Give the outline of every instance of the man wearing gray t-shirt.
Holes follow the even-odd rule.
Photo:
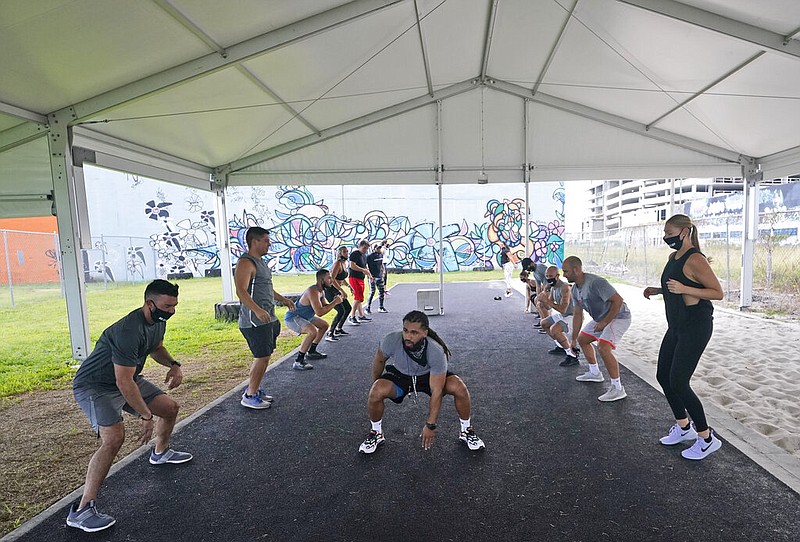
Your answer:
[[[593,343],[595,342],[613,383],[606,393],[597,398],[603,402],[617,401],[627,396],[621,382],[618,362],[613,352],[621,338],[631,325],[631,314],[623,299],[607,280],[599,276],[583,272],[581,260],[575,256],[570,256],[563,261],[562,270],[566,279],[573,284],[572,295],[574,306],[571,347],[581,346],[589,364],[587,373],[577,376],[576,380],[584,382],[603,382],[604,378],[599,368]],[[592,319],[584,327],[583,322],[584,309]]]
[[[414,310],[404,316],[402,332],[394,332],[386,335],[379,345],[372,366],[372,384],[368,399],[368,414],[373,429],[359,448],[360,453],[372,454],[384,440],[382,422],[385,398],[399,404],[408,395],[413,393],[415,402],[419,391],[430,396],[428,416],[420,434],[423,448],[427,451],[433,444],[443,395],[452,395],[461,425],[459,439],[471,450],[484,449],[484,443],[472,430],[470,417],[471,403],[469,391],[463,381],[456,375],[447,370],[450,353],[445,343],[429,326],[428,318],[423,312]]]

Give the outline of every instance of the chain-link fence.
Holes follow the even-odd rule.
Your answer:
[[[759,233],[753,256],[753,310],[800,315],[800,238],[797,233],[800,226],[800,211],[783,211],[759,214]],[[585,270],[618,278],[637,285],[658,285],[663,267],[671,251],[663,241],[663,223],[659,223],[579,235],[566,235],[566,255],[578,255],[583,260]],[[693,219],[697,227],[702,251],[708,256],[726,295],[726,302],[738,307],[741,285],[742,243],[742,215],[729,215],[721,217]]]

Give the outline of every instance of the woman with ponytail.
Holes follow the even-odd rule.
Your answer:
[[[723,298],[722,288],[707,259],[700,250],[697,229],[688,216],[676,213],[664,225],[664,242],[675,251],[669,258],[662,274],[660,287],[647,287],[643,292],[646,299],[653,295],[663,294],[668,328],[661,344],[658,358],[657,379],[673,412],[676,423],[670,429],[668,435],[660,439],[661,443],[668,446],[694,441],[692,446],[682,451],[682,456],[687,459],[701,460],[720,448],[722,444],[708,425],[702,404],[690,386],[690,380],[713,331],[713,306],[710,300],[719,300]]]

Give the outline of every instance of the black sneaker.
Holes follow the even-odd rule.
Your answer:
[[[538,322],[537,322],[533,324],[533,327],[536,328],[541,328],[541,324]]]
[[[368,307],[366,308],[365,309],[365,313],[368,314],[372,314],[372,312],[370,308]]]
[[[556,347],[548,351],[548,354],[555,355],[562,355],[566,354],[566,350],[559,346]]]
[[[328,357],[327,354],[316,351],[311,351],[306,354],[306,359],[313,360],[319,360],[324,359]]]
[[[559,363],[559,366],[566,367],[576,366],[580,364],[577,357],[571,355],[567,355],[563,361]]]
[[[380,313],[388,313],[388,312],[384,307],[380,307],[379,310]]]
[[[335,331],[336,335],[341,336],[351,335],[350,334],[350,333],[345,331],[344,329],[338,329],[336,330]]]

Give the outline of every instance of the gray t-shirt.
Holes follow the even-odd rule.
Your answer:
[[[595,322],[601,321],[608,313],[611,307],[610,298],[614,296],[617,292],[613,286],[604,278],[590,273],[584,273],[584,284],[579,288],[577,284],[573,284],[572,289],[573,302],[575,306],[587,311]],[[631,319],[631,314],[624,301],[615,319]]]
[[[559,279],[555,286],[551,287],[552,297],[555,304],[561,304],[565,290],[570,286]],[[568,305],[565,310],[562,314],[562,316],[569,316],[573,315],[574,305],[574,299],[571,297]]]
[[[402,331],[387,334],[379,345],[380,351],[389,358],[388,364],[393,366],[402,373],[409,376],[420,376],[429,373],[435,375],[447,373],[447,359],[441,346],[435,341],[426,337],[427,345],[426,353],[427,365],[423,366],[407,354],[403,346]]]
[[[546,285],[546,274],[547,266],[541,263],[537,263],[534,268],[532,272],[535,280],[538,284],[542,285]]]
[[[274,308],[275,304],[272,277],[271,272],[266,262],[261,258],[257,258],[245,252],[239,257],[248,259],[254,263],[256,267],[256,272],[247,289],[253,300],[257,305],[267,311],[270,315],[270,321],[275,321],[276,319]],[[238,322],[239,328],[251,328],[266,324],[256,317],[248,307],[241,303]]]
[[[148,323],[141,309],[136,309],[106,329],[97,342],[92,352],[81,364],[73,380],[73,388],[87,387],[102,391],[112,391],[117,389],[114,365],[136,367],[134,378],[139,376],[144,366],[148,354],[164,340],[166,322]]]

